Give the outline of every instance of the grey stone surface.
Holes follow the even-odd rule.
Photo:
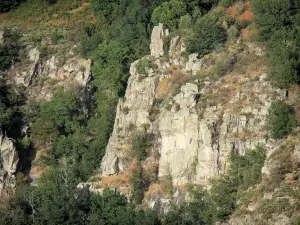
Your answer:
[[[61,52],[56,53],[52,55],[48,59],[43,59],[40,57],[40,53],[37,47],[34,47],[28,50],[28,58],[27,62],[22,63],[16,67],[8,71],[10,77],[12,77],[14,83],[19,84],[26,86],[32,86],[28,89],[29,91],[29,96],[37,100],[48,100],[52,97],[53,93],[51,86],[47,82],[52,79],[54,84],[58,86],[64,87],[66,89],[76,85],[83,89],[86,87],[90,79],[91,71],[91,60],[82,58],[73,54],[69,53],[62,60]],[[44,84],[39,86],[32,87],[34,82],[39,82],[40,80],[44,80]]]
[[[4,36],[3,38],[4,34],[4,33],[1,29],[0,32],[0,44],[3,44],[4,40]]]
[[[165,30],[163,24],[160,23],[158,26],[154,26],[151,37],[151,41],[150,48],[151,56],[158,57],[162,56],[164,55],[163,42],[163,38],[164,36],[168,36],[169,32],[168,30]]]
[[[17,170],[18,159],[18,155],[15,147],[13,143],[9,138],[5,137],[1,134],[0,137],[0,193],[5,189],[9,188],[13,188],[15,185],[15,174]]]

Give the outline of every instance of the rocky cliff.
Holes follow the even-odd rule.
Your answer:
[[[169,33],[161,24],[153,29],[151,45],[150,44],[151,55],[132,63],[130,70],[131,74],[124,99],[119,101],[114,127],[101,166],[101,175],[99,181],[88,183],[93,191],[101,191],[103,187],[112,186],[131,197],[131,189],[129,178],[136,165],[136,161],[131,146],[132,138],[141,133],[151,134],[154,138],[151,145],[147,151],[147,157],[142,163],[143,176],[151,177],[149,186],[145,195],[145,202],[152,207],[160,201],[164,201],[163,186],[169,182],[172,190],[182,190],[187,184],[202,185],[208,185],[208,181],[219,174],[226,172],[228,154],[233,151],[243,154],[249,149],[260,143],[266,145],[269,150],[275,145],[269,138],[265,126],[266,117],[270,105],[273,99],[286,99],[286,91],[274,88],[267,77],[265,67],[261,62],[264,56],[262,49],[251,43],[236,43],[232,49],[213,53],[204,57],[193,54],[186,57],[185,51],[184,40],[178,36],[171,38],[170,47],[163,45]],[[217,70],[218,77],[213,76]],[[175,191],[173,197],[179,194]]]
[[[5,191],[9,189],[14,188],[16,182],[15,177],[17,169],[18,161],[18,155],[16,149],[13,142],[8,138],[1,134],[0,137],[0,194]]]
[[[91,78],[91,60],[79,56],[78,47],[72,42],[66,42],[63,44],[54,44],[51,40],[44,38],[39,42],[33,41],[36,34],[28,31],[22,34],[19,42],[22,47],[20,51],[21,56],[19,61],[15,62],[13,66],[9,69],[5,75],[1,74],[6,78],[9,83],[16,84],[22,86],[26,89],[26,97],[28,101],[38,102],[50,100],[57,88],[62,88],[65,90],[73,90],[78,91],[82,105],[82,111],[87,111],[86,106],[89,99],[89,85]],[[12,141],[7,137],[1,135],[0,174],[0,191],[8,187],[14,187],[15,183],[15,175],[17,171],[18,155]],[[35,180],[40,174],[34,171],[41,169],[32,167],[30,173],[31,179]],[[22,133],[28,136],[30,124],[24,124]],[[4,33],[0,31],[0,43],[4,41],[2,37]],[[35,148],[36,151],[43,150],[43,145]],[[40,154],[36,154],[38,159]],[[30,168],[25,169],[30,171]]]
[[[79,86],[83,89],[85,88],[90,78],[91,61],[80,57],[76,52],[76,45],[69,46],[67,45],[51,45],[51,43],[47,43],[48,49],[48,53],[41,49],[41,46],[32,45],[28,43],[24,43],[26,47],[24,51],[27,57],[20,62],[16,64],[9,70],[8,75],[13,83],[20,84],[31,88],[28,88],[30,98],[34,98],[36,101],[45,100],[49,100],[52,96],[55,87],[62,87],[66,89]]]
[[[288,141],[284,140],[278,143],[277,146],[272,149],[268,152],[268,156],[262,171],[263,178],[261,183],[245,191],[241,197],[239,203],[239,207],[227,223],[221,223],[221,225],[241,225],[245,224],[249,225],[262,224],[273,224],[277,225],[286,224],[297,224],[297,218],[299,210],[299,199],[300,193],[298,175],[299,177],[300,153],[299,140],[290,138]]]

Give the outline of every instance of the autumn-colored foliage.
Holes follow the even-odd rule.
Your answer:
[[[238,2],[232,6],[228,7],[226,10],[227,14],[228,14],[236,19],[240,21],[244,20],[247,21],[252,21],[253,19],[253,14],[250,7],[250,1],[244,3]]]

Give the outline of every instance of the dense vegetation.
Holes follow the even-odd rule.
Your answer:
[[[193,32],[188,39],[187,44],[187,51],[190,53],[196,52],[200,54],[200,55],[204,55],[212,51],[213,50],[220,48],[225,42],[227,38],[227,34],[225,29],[223,28],[219,22],[219,19],[220,15],[218,14],[207,14],[207,15],[198,19],[196,23],[192,26],[193,30]]]
[[[231,153],[230,160],[229,159],[230,165],[228,170],[228,174],[222,176],[212,182],[212,186],[209,192],[202,190],[192,189],[191,194],[192,202],[184,203],[181,207],[176,206],[164,217],[163,224],[214,224],[215,221],[226,221],[231,214],[237,207],[237,200],[238,196],[241,192],[258,183],[261,181],[261,169],[263,166],[266,156],[264,147],[258,146],[253,150],[248,150],[244,156],[242,156],[236,153]]]
[[[9,11],[16,8],[22,1],[23,0],[1,0],[0,3],[0,13],[8,12]]]
[[[62,159],[57,167],[49,170],[42,175],[38,182],[38,188],[29,187],[21,181],[18,186],[16,197],[10,199],[3,210],[0,210],[0,220],[1,224],[11,224],[11,220],[16,224],[100,224],[136,224],[214,224],[215,221],[225,221],[228,217],[237,207],[237,198],[239,193],[260,182],[261,180],[261,169],[264,163],[265,157],[265,149],[259,145],[256,149],[247,151],[244,157],[233,152],[230,158],[230,164],[229,173],[213,181],[210,192],[203,190],[191,187],[190,191],[191,201],[178,206],[174,205],[168,213],[160,216],[162,220],[156,212],[151,211],[137,210],[134,205],[128,203],[126,198],[112,191],[106,190],[102,195],[92,194],[86,189],[76,189],[77,179],[73,172],[74,168],[72,162]],[[138,195],[135,196],[135,202],[139,203]]]
[[[19,59],[19,53],[21,46],[20,47],[19,40],[20,36],[18,32],[16,31],[11,30],[7,29],[3,29],[3,42],[0,46],[0,71],[4,71],[8,69],[12,66],[12,64],[17,62]]]
[[[285,88],[294,83],[299,83],[300,79],[300,73],[299,36],[299,31],[298,27],[300,23],[300,6],[299,1],[289,0],[264,0],[266,1],[252,0],[252,6],[255,16],[255,21],[259,26],[259,34],[260,40],[266,42],[269,55],[269,63],[270,75],[276,85]]]
[[[0,131],[6,134],[11,137],[18,138],[20,135],[20,131],[23,124],[24,123],[23,118],[22,106],[25,104],[26,97],[25,96],[25,90],[20,86],[9,84],[6,81],[5,73],[13,64],[19,60],[19,54],[21,47],[19,41],[20,36],[18,32],[7,29],[4,29],[3,34],[3,42],[0,46],[0,75],[2,74],[0,81],[0,114],[1,112],[0,121]]]
[[[137,210],[132,204],[128,203],[126,198],[109,190],[105,190],[102,195],[89,193],[88,189],[76,189],[76,182],[71,175],[71,172],[66,163],[62,162],[61,166],[55,170],[50,170],[42,176],[39,182],[39,188],[23,188],[19,185],[17,192],[18,197],[6,200],[10,202],[3,202],[8,208],[1,208],[0,213],[0,223],[4,225],[19,224],[71,224],[86,224],[90,225],[103,224],[109,225],[118,224],[138,225],[143,224],[147,225],[158,224],[157,216],[154,212],[141,210]]]
[[[296,126],[296,121],[293,107],[283,102],[283,101],[278,100],[273,102],[272,103],[268,112],[269,112],[267,120],[268,120],[269,130],[270,128],[272,138],[278,139],[283,137],[286,136],[291,133]]]
[[[138,209],[123,196],[106,189],[102,195],[91,194],[87,189],[77,189],[76,184],[86,180],[98,170],[114,123],[116,106],[119,99],[124,95],[131,62],[147,54],[149,50],[149,36],[153,25],[162,22],[173,31],[186,36],[187,49],[188,53],[196,52],[203,55],[219,49],[225,44],[228,34],[230,38],[235,37],[244,24],[230,20],[232,35],[222,25],[223,12],[215,11],[208,13],[219,1],[215,0],[130,0],[93,0],[91,2],[97,22],[88,21],[82,25],[80,51],[82,56],[93,59],[93,77],[90,104],[86,105],[75,90],[56,90],[51,101],[28,104],[26,114],[21,113],[25,100],[22,89],[8,84],[4,78],[0,83],[0,121],[1,129],[11,137],[19,138],[18,143],[26,150],[19,133],[24,122],[30,124],[30,140],[36,148],[43,146],[47,153],[35,163],[48,168],[38,180],[37,187],[28,186],[25,178],[19,174],[16,195],[4,201],[3,206],[0,210],[0,224],[150,224],[212,224],[216,221],[225,221],[236,208],[239,194],[261,181],[261,171],[265,158],[264,147],[258,146],[255,150],[247,151],[244,156],[232,152],[230,158],[230,167],[227,174],[213,181],[211,191],[191,188],[191,202],[175,207],[166,215],[159,215],[155,212]],[[295,28],[299,23],[299,2],[290,0],[269,0],[263,1],[253,0],[252,4],[256,17],[256,22],[259,27],[260,40],[267,42],[271,78],[279,87],[286,87],[300,81],[299,31]],[[138,204],[142,202],[145,187],[148,183],[143,177],[141,162],[147,158],[147,149],[150,145],[151,137],[143,133],[132,138],[133,155],[137,160],[131,179],[133,190],[133,203]],[[269,109],[269,120],[272,136],[278,138],[288,135],[296,124],[291,108],[283,102],[274,102]],[[18,42],[19,36],[15,31],[4,30],[4,44],[0,44],[0,69],[3,73],[18,61],[21,47]],[[16,7],[19,1],[5,1],[1,1],[2,13]],[[146,73],[145,68],[153,66],[147,61],[139,61],[138,73]],[[61,37],[57,32],[50,36],[55,45]],[[233,4],[235,0],[222,0],[221,4],[227,7]],[[54,0],[46,0],[47,4],[59,4]],[[89,109],[84,113],[84,106]]]
[[[23,124],[23,115],[21,106],[24,105],[26,99],[24,93],[25,95],[24,90],[20,87],[15,86],[7,84],[6,84],[5,80],[1,79],[0,80],[0,127],[1,131],[5,133],[11,137],[18,137],[20,133],[20,130]]]

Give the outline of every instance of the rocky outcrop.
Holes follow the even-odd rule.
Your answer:
[[[215,80],[202,78],[199,74],[204,73],[215,66],[209,61],[216,61],[221,55],[213,54],[205,58],[198,58],[198,54],[192,54],[186,59],[181,55],[185,48],[182,40],[179,36],[172,38],[169,53],[169,60],[162,59],[163,51],[163,38],[166,34],[161,24],[154,28],[152,35],[151,50],[151,56],[147,56],[142,59],[149,61],[149,68],[145,68],[146,74],[138,74],[136,67],[140,60],[132,63],[125,97],[118,104],[114,127],[101,166],[101,177],[97,184],[101,188],[105,185],[115,185],[105,181],[115,179],[122,179],[130,173],[134,163],[131,142],[132,137],[142,132],[153,134],[155,140],[148,152],[148,158],[142,163],[143,171],[157,170],[156,178],[151,183],[148,191],[154,190],[159,193],[160,188],[152,188],[152,185],[158,185],[169,182],[174,189],[183,187],[187,184],[207,185],[209,180],[214,177],[226,172],[228,154],[233,151],[244,154],[247,149],[254,148],[258,143],[265,144],[269,150],[275,145],[269,140],[265,125],[266,117],[271,102],[275,99],[285,99],[287,91],[277,89],[272,86],[264,71],[255,70],[246,68],[246,74],[229,73]],[[145,194],[149,197],[146,204],[151,207],[167,204],[166,194]],[[122,181],[120,187],[131,186],[127,183]],[[250,49],[245,45],[245,54],[249,54]],[[157,162],[149,166],[148,160]],[[178,197],[172,196],[173,200]]]
[[[0,31],[0,44],[3,44],[4,40],[4,33],[1,29]]]
[[[18,155],[15,147],[12,141],[8,138],[2,135],[0,135],[0,193],[5,190],[9,188],[13,188],[15,185],[15,174],[17,170],[18,159]]]
[[[151,56],[158,57],[162,56],[164,55],[164,51],[163,46],[164,45],[163,41],[163,37],[165,37],[169,35],[169,32],[166,28],[165,30],[163,24],[160,23],[159,25],[154,27],[151,37],[151,45],[150,43]]]
[[[50,37],[45,34],[43,40],[33,41],[36,34],[25,31],[19,41],[21,46],[22,58],[9,69],[5,75],[7,82],[17,84],[25,87],[28,102],[33,101],[33,102],[46,101],[50,100],[57,89],[69,90],[78,92],[80,104],[79,110],[83,114],[87,115],[90,108],[91,97],[92,93],[90,89],[91,73],[91,60],[80,57],[78,52],[78,48],[72,40],[63,40],[63,43],[53,44]],[[15,169],[12,169],[11,175],[5,168],[2,171],[0,168],[0,185],[5,186],[9,186],[14,183],[14,175]],[[32,180],[32,185],[34,185],[34,181],[41,175],[45,168],[40,166],[31,166],[29,175]],[[21,130],[23,137],[28,137],[29,124],[25,124]],[[13,155],[13,149],[9,154],[15,156],[14,161],[18,163],[17,154]],[[35,150],[42,151],[44,146],[38,146]],[[37,160],[40,154],[36,154]],[[4,162],[8,162],[6,158]]]
[[[91,70],[91,60],[82,58],[75,54],[74,46],[72,47],[66,52],[65,47],[56,46],[56,53],[50,54],[46,57],[45,57],[38,47],[27,46],[27,50],[28,54],[27,58],[14,66],[9,70],[8,75],[12,82],[26,86],[30,86],[28,95],[36,100],[48,100],[52,97],[53,91],[53,86],[60,86],[67,89],[73,86],[79,86],[80,89],[84,90],[90,80]]]
[[[295,224],[299,217],[299,211],[297,207],[299,204],[299,190],[300,160],[300,147],[298,138],[288,140],[280,140],[273,144],[274,147],[267,152],[267,158],[262,169],[262,182],[244,191],[238,205],[238,210],[230,216],[228,223],[222,223],[219,225],[227,225],[262,224],[271,225],[275,224],[280,225],[284,225]]]

